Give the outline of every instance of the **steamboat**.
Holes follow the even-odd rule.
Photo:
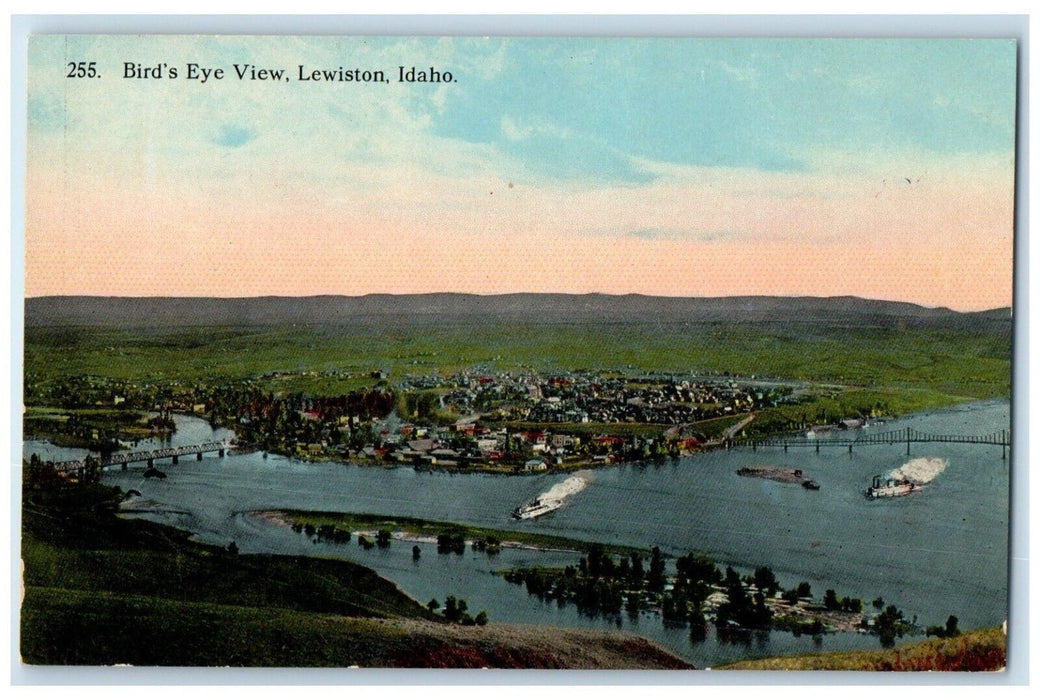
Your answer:
[[[903,496],[918,491],[922,490],[922,486],[907,479],[898,479],[890,478],[883,480],[881,475],[875,475],[872,480],[872,484],[866,491],[865,496],[871,499]]]

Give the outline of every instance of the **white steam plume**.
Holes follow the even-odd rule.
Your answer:
[[[578,493],[585,489],[592,482],[592,472],[589,470],[583,470],[561,482],[552,486],[549,490],[540,495],[538,498],[543,501],[550,500],[562,500]]]
[[[888,474],[890,478],[907,480],[917,484],[925,484],[930,482],[943,472],[949,461],[938,457],[920,457],[909,461]]]

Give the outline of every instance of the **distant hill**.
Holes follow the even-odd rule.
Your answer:
[[[226,325],[341,324],[480,322],[499,319],[526,323],[565,324],[654,322],[659,323],[783,323],[862,327],[895,325],[1010,328],[1011,308],[971,313],[956,312],[946,308],[929,308],[909,303],[863,299],[855,297],[659,297],[636,295],[509,294],[488,296],[440,293],[436,294],[241,298],[105,297],[73,296],[29,298],[25,302],[26,327],[70,326],[165,327]]]

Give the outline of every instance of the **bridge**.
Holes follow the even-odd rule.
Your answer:
[[[215,452],[222,458],[230,447],[229,443],[220,441],[139,451],[113,453],[107,457],[100,457],[100,464],[101,468],[118,465],[125,470],[130,464],[145,462],[148,467],[153,467],[155,460],[166,459],[171,459],[173,464],[177,464],[180,457],[194,454],[197,460],[201,461],[204,454]],[[73,460],[53,463],[53,467],[60,473],[71,474],[81,474],[85,467],[85,460]]]
[[[909,428],[872,433],[862,433],[854,437],[845,437],[838,435],[829,435],[825,437],[812,437],[779,436],[773,437],[730,439],[725,442],[726,449],[737,447],[750,447],[755,450],[760,447],[782,447],[785,452],[791,447],[815,447],[817,453],[821,447],[846,447],[851,454],[854,446],[906,443],[907,456],[913,443],[950,443],[1002,446],[1002,459],[1006,458],[1008,450],[1011,446],[1011,431],[1007,429],[984,435],[932,434]]]

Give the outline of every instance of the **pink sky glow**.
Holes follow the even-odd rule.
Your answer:
[[[784,177],[770,188],[747,173],[716,184],[669,181],[637,187],[601,187],[578,193],[545,185],[509,186],[482,179],[427,181],[422,199],[384,188],[338,199],[334,192],[287,185],[258,194],[228,188],[219,193],[180,188],[141,190],[119,175],[33,170],[27,184],[26,296],[77,294],[128,296],[225,296],[454,292],[492,294],[512,292],[629,293],[670,296],[793,295],[850,295],[972,310],[1009,306],[1012,298],[1012,195],[1008,178],[931,177],[900,187],[863,174],[823,190],[827,176]]]

